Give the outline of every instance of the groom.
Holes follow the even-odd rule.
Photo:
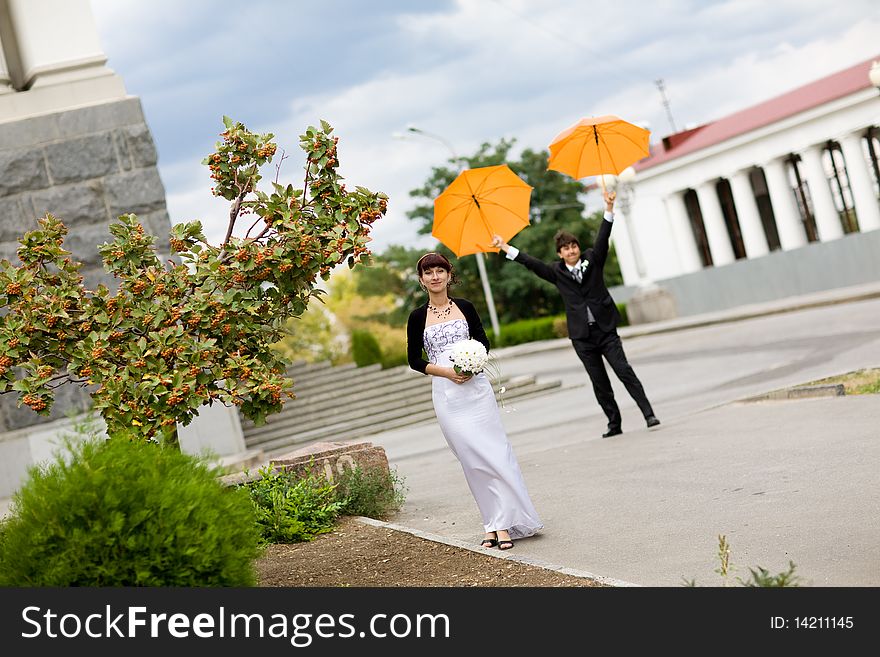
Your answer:
[[[569,337],[591,380],[596,398],[608,420],[607,430],[601,437],[606,438],[622,434],[621,415],[602,359],[603,355],[641,411],[649,428],[660,424],[653,411],[641,383],[627,360],[616,328],[620,320],[619,312],[604,282],[603,271],[609,248],[609,239],[612,226],[615,192],[605,191],[606,210],[593,247],[582,252],[578,240],[573,234],[563,231],[558,232],[555,237],[558,261],[545,263],[509,245],[498,234],[493,237],[492,246],[502,250],[508,259],[518,262],[543,279],[555,285],[561,294],[565,306]]]

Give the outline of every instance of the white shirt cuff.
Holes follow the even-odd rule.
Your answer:
[[[510,260],[514,260],[519,254],[519,250],[515,247],[509,246],[506,254],[506,258]]]
[[[614,216],[613,212],[605,211],[604,216],[604,220],[609,221],[607,222],[613,223]]]

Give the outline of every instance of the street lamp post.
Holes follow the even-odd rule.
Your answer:
[[[475,254],[478,271],[480,277],[494,335],[496,339],[500,337],[500,326],[498,320],[495,306],[486,268],[484,254],[480,252]],[[450,143],[441,136],[425,131],[411,125],[406,127],[408,132],[420,135],[439,142],[446,147],[451,154],[459,173],[463,172],[467,167],[466,160],[460,157]]]

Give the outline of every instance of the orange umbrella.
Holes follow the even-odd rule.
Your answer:
[[[497,234],[507,241],[529,224],[529,205],[532,188],[504,164],[464,170],[435,200],[432,235],[443,243],[459,257],[479,252],[498,252],[497,248],[490,247],[493,236]]]
[[[562,172],[576,179],[594,175],[607,174],[616,175],[635,162],[649,155],[649,131],[611,115],[582,119],[559,134],[549,146],[550,154],[547,169]]]

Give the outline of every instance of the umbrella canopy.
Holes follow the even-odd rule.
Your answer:
[[[559,134],[549,146],[550,154],[547,169],[562,172],[576,179],[594,175],[607,174],[616,175],[635,162],[649,155],[649,131],[612,115],[582,119]]]
[[[504,164],[465,170],[435,199],[432,235],[444,244],[459,257],[479,252],[496,252],[499,250],[490,246],[493,236],[497,234],[507,241],[529,224],[529,205],[532,188]]]

